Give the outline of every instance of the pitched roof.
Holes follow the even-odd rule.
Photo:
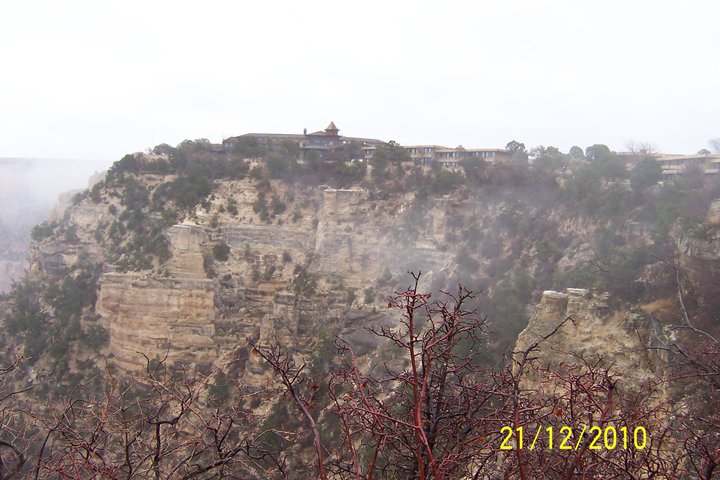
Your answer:
[[[335,125],[333,121],[332,120],[326,129],[326,131],[330,130],[334,130],[338,131],[339,130]]]

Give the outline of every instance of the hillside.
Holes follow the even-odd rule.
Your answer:
[[[412,279],[406,272],[422,272],[420,289],[436,298],[457,290],[458,283],[479,294],[465,305],[488,316],[480,348],[468,350],[473,362],[501,372],[507,366],[508,350],[524,350],[569,315],[579,321],[574,330],[552,340],[571,357],[580,354],[610,358],[610,372],[629,385],[659,378],[672,367],[672,357],[631,353],[653,345],[693,342],[692,332],[671,330],[688,318],[696,329],[718,335],[716,286],[720,276],[720,180],[691,173],[657,185],[642,183],[609,151],[588,148],[588,157],[576,158],[549,149],[537,152],[534,163],[512,162],[495,166],[469,162],[457,171],[403,167],[407,159],[397,146],[380,147],[380,159],[373,166],[345,161],[349,152],[297,162],[292,145],[239,145],[231,152],[220,152],[203,142],[185,142],[176,148],[160,146],[152,153],[128,155],[113,165],[104,181],[76,196],[60,218],[33,229],[27,277],[2,301],[2,347],[25,357],[14,373],[31,380],[33,395],[45,399],[62,398],[82,383],[98,389],[108,375],[141,375],[152,364],[168,365],[175,372],[202,372],[225,400],[258,395],[244,406],[266,426],[285,409],[279,396],[259,394],[278,377],[254,351],[281,347],[298,364],[311,365],[317,378],[330,374],[337,359],[331,347],[333,337],[344,340],[366,370],[383,363],[402,365],[386,341],[367,330],[403,327],[387,300],[397,292],[405,292]],[[663,403],[681,402],[678,390],[663,387]],[[312,459],[312,442],[303,440],[298,459]],[[221,388],[228,375],[243,386],[238,392]],[[315,419],[327,423],[330,402]],[[236,467],[257,475],[256,467]],[[554,355],[549,346],[538,355]],[[553,308],[553,298],[564,304]]]

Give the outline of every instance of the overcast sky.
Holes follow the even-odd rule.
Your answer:
[[[43,157],[109,160],[165,142],[174,145],[187,138],[207,138],[213,141],[248,132],[298,132],[322,129],[333,119],[344,135],[392,139],[404,144],[424,143],[471,147],[500,147],[515,138],[528,146],[553,145],[566,152],[570,146],[602,143],[621,151],[629,141],[653,143],[663,152],[691,153],[707,146],[707,139],[720,136],[720,1],[533,1],[525,0],[337,2],[331,1],[64,1],[3,0],[0,13],[0,157]]]

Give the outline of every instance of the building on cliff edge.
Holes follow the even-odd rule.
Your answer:
[[[236,146],[250,141],[262,146],[280,145],[284,142],[289,142],[299,147],[298,161],[303,161],[311,155],[320,155],[337,150],[349,145],[357,147],[360,152],[351,160],[369,162],[373,157],[374,153],[379,146],[387,143],[377,139],[340,136],[339,129],[332,120],[329,125],[323,130],[310,133],[305,129],[302,134],[252,133],[227,138],[223,142],[223,146],[226,151],[233,151]],[[484,149],[468,149],[461,147],[453,148],[437,145],[412,145],[405,147],[410,156],[410,166],[421,166],[428,167],[436,163],[443,168],[454,169],[461,169],[461,162],[466,159],[480,159],[491,164],[502,163],[509,160],[512,155],[508,150],[496,148]]]

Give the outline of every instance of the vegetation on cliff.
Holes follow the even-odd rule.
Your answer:
[[[76,197],[62,219],[35,228],[33,273],[2,300],[2,346],[27,358],[10,362],[4,378],[9,392],[24,391],[19,382],[31,377],[32,391],[66,409],[26,415],[23,404],[6,410],[11,445],[27,441],[25,455],[38,454],[38,431],[47,433],[58,442],[41,467],[51,476],[75,470],[103,475],[207,476],[230,474],[260,477],[284,474],[316,452],[318,473],[367,478],[373,470],[391,476],[442,478],[506,467],[506,477],[544,475],[571,478],[582,463],[596,475],[612,476],[670,466],[677,452],[690,452],[702,460],[696,466],[675,462],[692,475],[718,464],[717,452],[700,450],[719,432],[713,416],[706,426],[684,424],[685,432],[702,431],[705,439],[682,437],[686,443],[669,457],[661,444],[639,453],[615,452],[610,459],[565,452],[527,453],[510,460],[498,451],[500,428],[544,422],[580,422],[581,416],[566,407],[570,403],[607,423],[606,405],[620,409],[612,421],[630,425],[640,417],[659,421],[684,401],[677,382],[672,384],[674,400],[666,399],[659,409],[615,388],[612,366],[589,357],[552,372],[530,359],[524,368],[556,379],[564,389],[541,399],[524,390],[507,354],[528,322],[528,305],[539,301],[543,289],[577,287],[609,293],[610,309],[620,312],[650,305],[644,315],[660,330],[672,330],[676,342],[647,347],[670,351],[672,375],[704,381],[696,407],[717,405],[717,284],[720,272],[716,249],[718,222],[707,218],[712,202],[720,196],[720,180],[692,171],[659,184],[657,164],[650,158],[637,158],[633,169],[602,144],[564,154],[554,147],[526,148],[515,141],[513,161],[505,166],[466,160],[458,171],[409,165],[407,152],[394,143],[378,149],[372,164],[348,161],[360,156],[356,145],[297,161],[298,149],[291,144],[261,145],[248,138],[226,153],[201,140],[156,147],[152,153],[128,155],[114,164],[104,181]],[[172,303],[207,304],[211,310],[168,312],[167,324],[197,341],[197,362],[172,357],[172,334],[153,331],[146,344],[146,374],[118,373],[113,348],[137,331],[109,331],[107,319],[98,318],[96,304],[108,273],[126,277],[114,289],[138,292],[173,289]],[[401,336],[388,325],[413,329],[413,321],[390,319],[383,308],[392,292],[405,292],[388,305],[414,314],[408,302],[456,291],[457,283],[482,294],[463,298],[458,308],[485,314],[439,353],[427,346],[428,335],[440,336],[459,326],[441,305],[423,311],[422,326]],[[427,272],[428,297],[405,286],[407,270]],[[79,450],[99,410],[109,412],[96,443]],[[411,394],[424,373],[430,383],[426,409]],[[400,351],[368,340],[370,320]],[[408,378],[407,369],[415,360],[447,366],[442,372],[429,368]],[[457,418],[436,431],[430,427],[441,415]],[[650,398],[665,387],[648,383],[641,392]],[[201,302],[182,289],[206,289]],[[337,353],[332,340],[337,336],[349,339]],[[134,297],[150,303],[160,298],[147,293]],[[386,366],[385,375],[369,369],[373,364]],[[418,341],[419,354],[408,353],[409,344]],[[122,449],[135,451],[129,458],[115,455]],[[64,418],[53,430],[52,415]],[[195,359],[194,347],[182,352]]]

